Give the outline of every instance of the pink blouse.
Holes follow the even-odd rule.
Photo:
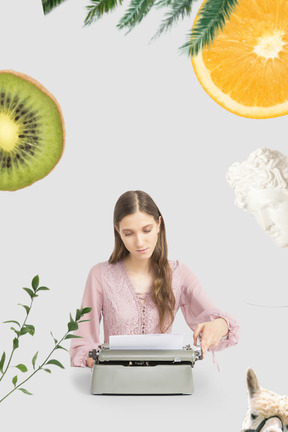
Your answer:
[[[83,337],[72,339],[70,351],[71,365],[85,367],[89,351],[96,349],[101,343],[99,337],[101,319],[103,318],[104,330],[104,343],[109,343],[109,335],[147,334],[160,334],[158,310],[150,295],[146,296],[144,304],[137,295],[130,281],[123,260],[113,264],[106,262],[97,264],[89,272],[82,303],[83,307],[92,307],[92,311],[83,318],[91,320],[81,323],[75,334]],[[172,269],[172,287],[175,298],[175,316],[180,306],[188,326],[193,330],[198,323],[222,317],[227,321],[229,329],[228,335],[221,340],[215,350],[220,350],[238,343],[239,335],[239,325],[235,318],[217,308],[207,296],[197,278],[187,266],[181,263],[170,261],[170,265]],[[167,332],[172,331],[171,326]]]

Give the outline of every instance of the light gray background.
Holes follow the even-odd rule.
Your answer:
[[[286,343],[287,309],[269,309],[253,307],[246,302],[270,305],[288,305],[287,282],[287,249],[277,249],[272,242],[256,225],[254,220],[233,205],[234,197],[225,180],[225,173],[232,162],[245,159],[250,152],[261,146],[273,147],[287,154],[287,117],[265,120],[250,120],[233,115],[220,107],[203,91],[194,74],[190,60],[177,53],[193,20],[186,20],[156,43],[148,44],[159,24],[160,14],[153,12],[127,37],[115,27],[124,10],[123,6],[89,28],[82,28],[87,0],[69,0],[44,18],[40,0],[2,0],[0,6],[1,68],[16,70],[31,75],[56,96],[63,110],[67,132],[66,148],[62,160],[50,175],[32,186],[16,192],[0,193],[1,225],[0,320],[23,319],[24,313],[17,303],[29,301],[21,286],[28,286],[33,276],[39,273],[41,283],[50,287],[51,292],[43,292],[37,300],[30,322],[36,326],[37,335],[23,337],[13,364],[30,361],[37,349],[42,360],[53,346],[50,329],[57,338],[64,334],[69,316],[80,304],[87,275],[92,265],[109,257],[113,246],[112,215],[114,204],[119,195],[128,189],[141,189],[150,193],[160,207],[167,225],[170,258],[182,260],[193,269],[216,304],[235,315],[241,323],[242,335],[239,346],[219,353],[217,357],[221,372],[213,365],[210,353],[205,361],[197,363],[194,370],[195,394],[187,397],[96,397],[89,395],[90,369],[70,369],[68,355],[60,351],[57,356],[67,367],[64,371],[54,367],[53,375],[39,374],[25,386],[35,396],[27,396],[19,392],[1,404],[1,424],[9,425],[10,430],[26,429],[32,432],[58,430],[76,431],[91,430],[143,431],[161,429],[169,432],[178,429],[230,432],[239,430],[247,407],[245,374],[249,365],[255,369],[263,386],[283,394],[287,392],[287,348]],[[12,337],[8,324],[0,326],[1,350],[9,351]],[[179,314],[173,331],[185,333],[188,342],[192,342],[192,334]],[[2,396],[9,387],[16,368],[0,389]]]

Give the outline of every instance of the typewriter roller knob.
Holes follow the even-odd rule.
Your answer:
[[[90,358],[94,358],[92,359],[97,360],[97,350],[95,349],[91,350],[93,351],[89,351],[89,355],[87,356]]]
[[[197,346],[192,348],[190,344],[189,344],[187,345],[186,345],[185,349],[191,351],[193,354],[193,358],[194,358],[193,362],[195,363],[198,360],[202,360],[203,358],[203,354],[201,348],[201,346],[197,344]]]
[[[203,353],[200,345],[197,345],[195,349],[194,350],[196,358],[196,360],[202,360],[203,358]]]

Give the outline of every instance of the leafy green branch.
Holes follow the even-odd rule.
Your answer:
[[[180,47],[180,52],[195,56],[202,48],[209,47],[219,32],[223,30],[226,23],[237,6],[240,0],[206,0],[201,7],[197,21],[194,27],[188,34],[187,42]],[[197,0],[131,0],[130,4],[124,15],[116,26],[121,29],[126,28],[128,33],[138,24],[139,24],[150,11],[154,7],[158,9],[163,8],[168,8],[164,19],[161,23],[157,32],[152,39],[155,39],[165,32],[171,29],[174,24],[185,17],[191,15],[192,9],[192,4]],[[97,20],[106,13],[110,12],[119,5],[122,5],[122,0],[90,0],[90,3],[86,6],[88,13],[84,22],[86,26],[91,24]],[[48,13],[65,0],[42,0],[44,14]]]
[[[91,4],[86,7],[88,11],[88,13],[85,19],[84,23],[86,26],[91,24],[97,20],[103,15],[108,12],[113,10],[119,4],[117,3],[122,4],[122,0],[91,0]]]
[[[141,22],[143,18],[147,15],[153,6],[155,2],[155,0],[131,0],[131,2],[125,14],[120,20],[120,21],[117,26],[117,27],[121,29],[124,28],[128,28],[128,32],[130,32],[135,26]]]
[[[198,54],[200,50],[211,45],[218,33],[223,30],[226,22],[235,10],[238,4],[238,0],[207,0],[203,4],[199,12],[197,21],[189,34],[188,33],[187,42],[179,49],[188,54],[194,56]]]
[[[6,354],[4,350],[0,362],[0,371],[2,375],[0,378],[0,382],[4,377],[9,367],[14,354],[15,350],[19,348],[19,341],[20,337],[28,333],[33,336],[35,332],[35,327],[32,325],[26,324],[29,315],[35,298],[38,297],[39,291],[49,290],[49,288],[42,286],[39,287],[39,276],[35,276],[32,281],[31,284],[32,289],[23,287],[23,290],[27,292],[30,298],[30,306],[26,305],[20,304],[26,311],[26,315],[22,325],[18,321],[12,320],[6,321],[3,323],[12,323],[17,325],[19,329],[18,330],[13,327],[10,328],[16,333],[16,337],[13,340],[13,346],[6,367],[4,368],[6,358]]]
[[[82,308],[76,310],[75,318],[73,319],[70,313],[70,319],[67,325],[68,329],[64,335],[59,341],[55,338],[51,332],[54,342],[54,346],[43,362],[37,367],[36,366],[39,350],[35,353],[31,360],[33,371],[29,376],[18,384],[18,375],[15,375],[12,379],[13,389],[0,399],[0,403],[15,391],[18,390],[28,395],[32,395],[29,391],[22,387],[26,382],[32,378],[35,374],[41,370],[43,370],[48,373],[52,371],[46,366],[51,365],[55,365],[61,368],[65,368],[57,359],[51,358],[52,354],[58,349],[62,349],[67,351],[67,349],[61,345],[63,341],[74,338],[82,338],[71,333],[78,329],[79,323],[89,321],[82,319],[84,315],[90,312],[92,308]],[[44,290],[49,290],[49,288],[42,286],[39,287],[39,277],[35,276],[32,281],[32,289],[28,288],[22,288],[27,292],[31,299],[30,306],[22,305],[26,311],[26,316],[22,325],[22,327],[19,322],[14,320],[6,321],[3,323],[14,323],[20,328],[17,330],[13,327],[10,328],[16,333],[16,337],[13,340],[13,347],[5,368],[6,354],[4,350],[0,362],[1,381],[9,369],[15,350],[19,348],[19,338],[25,334],[28,333],[33,336],[35,332],[35,327],[32,325],[26,324],[28,316],[31,310],[34,298],[38,296],[37,292]],[[24,373],[28,372],[27,366],[21,363],[15,366],[18,370]]]
[[[166,32],[171,29],[174,24],[181,18],[183,19],[186,16],[190,16],[192,9],[192,4],[194,0],[169,0],[169,4],[165,4],[170,7],[170,10],[165,14],[165,18],[162,22],[157,32],[152,39],[153,40],[159,37],[162,33]]]

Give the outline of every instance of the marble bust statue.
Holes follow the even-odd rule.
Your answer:
[[[235,205],[253,215],[259,225],[270,237],[276,246],[284,248],[288,246],[288,157],[277,151],[266,148],[260,148],[250,154],[246,161],[233,163],[228,170],[226,177],[229,184],[234,191],[235,195]]]

